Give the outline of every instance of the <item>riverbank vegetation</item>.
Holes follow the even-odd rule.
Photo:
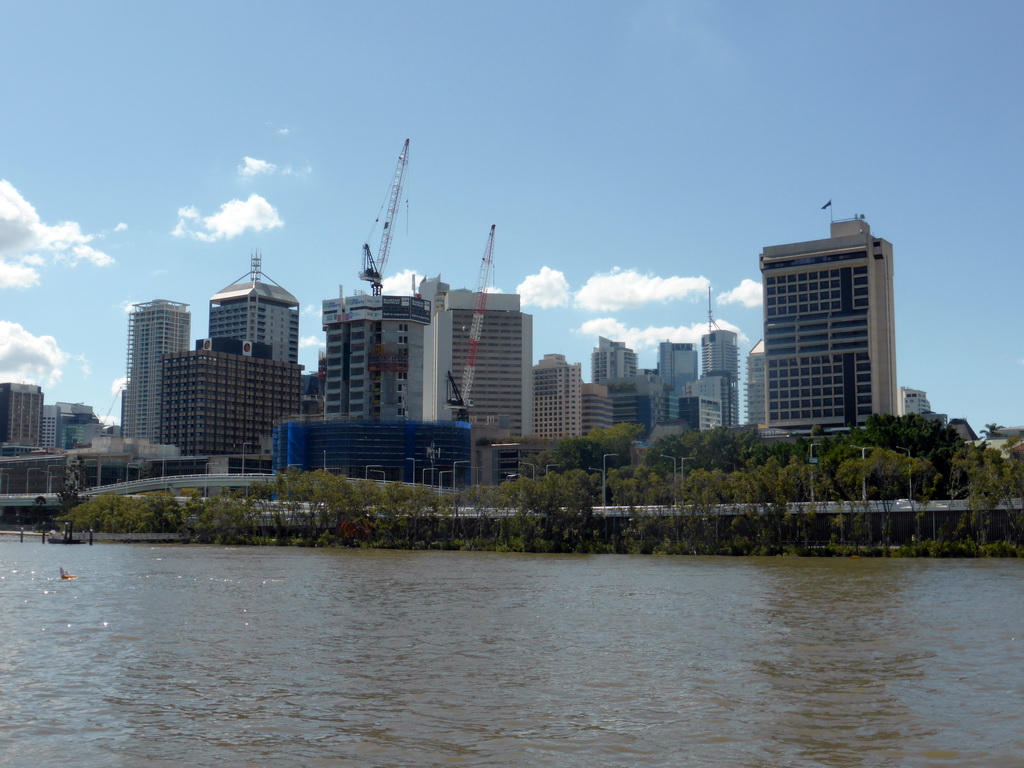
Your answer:
[[[76,527],[111,532],[180,532],[196,542],[432,549],[472,549],[501,551],[714,554],[886,555],[947,557],[1024,556],[1024,463],[992,448],[964,445],[953,430],[921,418],[876,416],[863,428],[844,435],[770,444],[759,442],[754,433],[720,429],[669,436],[649,445],[638,445],[639,428],[627,424],[556,443],[524,465],[520,476],[496,486],[472,486],[451,494],[432,487],[356,480],[323,472],[285,471],[246,492],[205,498],[195,491],[183,503],[164,493],[134,498],[103,495],[76,506],[65,515]],[[959,508],[935,505],[937,499],[963,501]],[[602,497],[618,509],[603,509]]]

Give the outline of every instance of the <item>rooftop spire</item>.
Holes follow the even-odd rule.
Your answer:
[[[254,283],[259,281],[259,278],[262,277],[262,271],[261,264],[262,260],[261,251],[258,249],[254,249],[251,256],[251,278]]]

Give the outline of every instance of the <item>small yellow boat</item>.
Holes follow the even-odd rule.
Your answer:
[[[78,578],[76,577],[78,576],[70,574],[65,573],[61,574],[61,579],[64,580],[73,579]]]

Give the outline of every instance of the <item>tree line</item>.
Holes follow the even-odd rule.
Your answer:
[[[556,442],[524,464],[519,477],[495,486],[472,486],[444,496],[431,487],[351,479],[326,472],[288,470],[249,490],[205,499],[196,491],[183,504],[164,493],[135,498],[103,495],[76,506],[65,514],[77,527],[116,532],[180,532],[198,542],[360,546],[402,548],[451,548],[565,552],[633,552],[766,554],[790,551],[811,554],[892,553],[898,544],[905,554],[1016,554],[1024,541],[1024,463],[990,447],[965,444],[952,429],[916,416],[872,416],[864,427],[838,436],[814,436],[789,442],[764,443],[753,432],[722,429],[670,435],[647,445],[640,442],[642,427],[625,424]],[[966,499],[971,512],[929,521],[924,518],[930,500]],[[830,517],[821,512],[824,502],[853,502],[854,513]],[[632,509],[628,515],[603,515],[605,503]],[[669,507],[670,513],[651,514],[649,507]],[[724,505],[733,509],[729,516],[718,513]]]

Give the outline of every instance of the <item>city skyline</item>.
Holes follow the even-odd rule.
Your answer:
[[[365,7],[299,5],[252,14],[240,2],[141,9],[103,1],[86,7],[44,3],[0,9],[0,24],[21,31],[0,54],[13,79],[0,136],[11,149],[0,165],[0,380],[39,384],[48,402],[88,402],[99,416],[120,414],[113,387],[125,374],[126,308],[161,298],[190,305],[194,340],[206,334],[209,298],[240,273],[253,252],[261,252],[264,270],[300,301],[299,361],[311,373],[322,345],[321,301],[368,287],[358,279],[363,242],[376,243],[375,226],[403,140],[411,139],[407,181],[385,278],[386,293],[411,293],[412,278],[438,277],[457,288],[474,286],[488,228],[496,223],[495,284],[503,293],[519,293],[534,322],[532,361],[557,353],[585,368],[600,335],[636,350],[641,368],[655,367],[659,342],[701,343],[710,287],[717,325],[737,332],[741,362],[763,334],[758,254],[768,245],[826,238],[830,221],[865,213],[874,232],[894,245],[897,385],[926,391],[933,409],[972,423],[1024,424],[1024,409],[1014,385],[1024,366],[1022,344],[1010,334],[972,334],[970,313],[1006,312],[995,288],[1017,273],[1011,230],[1020,198],[1016,84],[1023,56],[1010,33],[1024,17],[1017,6],[984,2],[968,9],[864,4],[856,13],[787,3],[743,12],[700,2],[595,3],[584,15],[569,5],[440,3],[429,10],[390,1]]]

